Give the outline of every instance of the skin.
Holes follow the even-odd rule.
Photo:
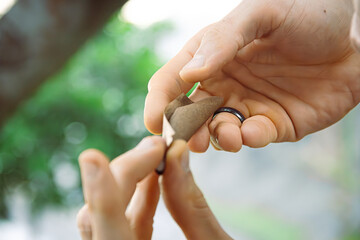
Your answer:
[[[193,37],[180,52],[155,74],[149,83],[149,92],[146,100],[145,113],[145,122],[149,130],[155,133],[161,133],[161,119],[163,110],[168,103],[182,92],[187,92],[196,81],[200,83],[191,98],[195,101],[211,95],[224,96],[226,106],[235,108],[242,112],[247,119],[242,125],[233,115],[224,113],[217,116],[213,121],[209,121],[194,135],[189,144],[192,150],[201,152],[208,149],[210,134],[218,148],[228,151],[238,151],[243,144],[253,147],[261,147],[273,142],[296,141],[309,134],[329,126],[339,120],[360,101],[360,56],[351,48],[349,34],[352,11],[351,0],[245,0],[222,20],[205,28]],[[188,150],[185,141],[176,141],[167,152],[167,169],[160,179],[153,171],[161,161],[165,151],[165,144],[160,137],[151,137],[145,139],[138,147],[120,156],[111,162],[98,150],[86,150],[79,158],[86,203],[78,215],[78,224],[82,239],[151,239],[153,218],[161,189],[167,208],[188,239],[231,239],[221,228],[208,206],[201,192],[195,183],[188,165]]]
[[[358,52],[360,52],[360,0],[354,0],[354,4],[355,12],[353,16],[352,23],[352,25],[350,33],[350,37],[354,48],[357,49]]]
[[[234,152],[239,151],[243,144],[252,147],[262,147],[274,142],[297,141],[309,134],[325,128],[337,122],[360,102],[360,55],[352,48],[349,33],[353,9],[351,0],[245,0],[220,21],[205,28],[188,41],[181,51],[151,77],[144,113],[145,124],[150,131],[157,134],[161,132],[163,110],[168,103],[182,92],[188,92],[195,82],[200,82],[190,98],[195,101],[213,95],[224,97],[224,106],[232,107],[238,110],[247,118],[242,125],[234,115],[226,113],[219,114],[213,121],[208,121],[193,137],[189,143],[190,150],[203,153],[208,148],[210,136],[218,149]]]
[[[165,144],[160,137],[150,137],[144,139],[137,147],[113,160],[110,164],[106,156],[98,150],[90,149],[83,152],[79,157],[84,196],[86,204],[79,212],[77,219],[79,229],[83,240],[138,239],[149,239],[152,233],[152,219],[154,215],[159,197],[158,176],[154,173],[154,169],[160,163],[165,151]]]
[[[159,137],[147,137],[137,147],[109,162],[102,152],[92,149],[84,151],[79,158],[83,186],[86,203],[83,208],[79,211],[77,219],[79,231],[83,240],[139,239],[143,240],[151,239],[153,229],[152,224],[161,189],[164,200],[169,211],[188,239],[215,239],[231,239],[223,230],[208,206],[201,192],[195,183],[189,167],[189,152],[186,142],[182,140],[175,141],[167,152],[167,168],[164,174],[160,177],[153,171],[162,160],[165,149],[165,142]]]

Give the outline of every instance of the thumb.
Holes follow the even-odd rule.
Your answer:
[[[204,197],[200,190],[195,183],[192,175],[189,169],[189,153],[185,141],[181,140],[176,140],[167,153],[167,168],[160,180],[161,187],[164,201],[169,211],[188,239],[231,239],[224,231],[219,224],[208,206]]]
[[[271,33],[271,31],[277,28],[281,22],[281,11],[278,11],[274,4],[267,4],[268,0],[260,1],[244,1],[225,17],[220,21],[211,25],[199,33],[202,34],[200,43],[198,48],[190,61],[184,66],[180,72],[180,77],[185,81],[191,83],[202,81],[214,77],[225,64],[234,59],[238,52],[240,50],[253,41]]]

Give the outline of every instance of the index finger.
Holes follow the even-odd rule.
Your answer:
[[[186,83],[180,78],[179,73],[181,70],[192,58],[199,46],[204,29],[198,33],[188,41],[178,54],[156,72],[150,80],[148,86],[148,93],[145,101],[144,118],[146,128],[151,132],[155,134],[160,134],[162,129],[162,115],[166,106],[181,93],[186,93],[193,87],[194,83]]]
[[[122,199],[125,206],[127,206],[133,195],[135,191],[138,182],[142,180],[151,173],[153,172],[163,159],[166,147],[165,146],[165,141],[161,137],[157,136],[145,137],[134,149],[133,149],[121,155],[113,160],[110,164],[110,168],[116,182],[119,188],[122,193]]]

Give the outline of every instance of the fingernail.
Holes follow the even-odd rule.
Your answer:
[[[189,62],[184,66],[182,70],[193,69],[200,68],[204,66],[205,60],[204,56],[200,55],[195,55],[190,62]]]
[[[188,150],[186,150],[182,153],[181,158],[181,165],[185,173],[188,173],[190,171],[189,164],[189,154]]]
[[[83,167],[84,170],[84,174],[87,179],[94,179],[96,176],[98,172],[98,166],[96,164],[89,162],[84,162],[82,167]]]
[[[153,140],[151,138],[147,137],[148,138],[145,138],[138,144],[136,148],[143,150],[146,150],[154,147],[154,145],[155,145]]]
[[[213,146],[214,147],[218,150],[223,150],[221,146],[219,144],[217,137],[211,136],[210,135],[210,140]]]

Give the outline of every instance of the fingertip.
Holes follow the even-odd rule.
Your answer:
[[[163,96],[160,92],[156,93],[154,91],[150,91],[147,96],[145,100],[144,115],[144,122],[145,126],[151,133],[156,134],[161,134],[162,130],[162,122],[163,112],[165,108],[170,101],[167,96]]]
[[[272,122],[271,120],[264,116],[255,116],[253,117],[248,119],[244,122],[242,127],[241,128],[242,137],[244,145],[246,145],[253,148],[257,148],[264,147],[270,143],[275,141],[277,137],[277,131],[275,126]]]
[[[79,161],[80,165],[84,163],[90,163],[98,166],[104,163],[108,163],[108,159],[105,155],[105,154],[100,151],[96,149],[86,149],[88,150],[84,150],[79,156]]]
[[[112,161],[110,169],[117,183],[124,189],[135,187],[137,183],[143,179],[149,174],[153,172],[161,162],[163,160],[166,149],[166,145],[165,140],[158,136],[148,136],[143,139],[136,147],[129,151],[119,156]],[[130,197],[130,193],[123,193],[126,195],[126,199],[130,200],[131,196]]]
[[[258,148],[263,147],[269,144],[269,142],[267,138],[261,133],[262,129],[258,124],[254,123],[247,123],[249,124],[244,125],[242,129],[242,133],[243,139],[245,145],[254,148]]]
[[[210,63],[206,62],[205,65],[198,68],[186,68],[181,70],[179,74],[180,78],[185,82],[190,84],[194,84],[198,82],[204,81],[212,77],[216,74],[217,74],[219,70],[222,66],[222,64],[214,63],[212,62],[214,61],[209,61],[209,62]],[[214,58],[210,57],[211,60]]]
[[[188,144],[190,151],[194,152],[195,153],[203,153],[207,151],[209,147],[210,143],[209,140],[205,142],[199,142],[199,140],[195,137],[189,140]]]
[[[175,140],[169,148],[166,154],[166,158],[170,161],[172,161],[175,159],[180,159],[183,153],[188,150],[188,149],[186,141],[185,141],[181,139],[177,139],[179,140]]]
[[[203,81],[209,78],[210,78],[212,72],[210,71],[208,67],[204,66],[203,67],[195,69],[184,69],[180,71],[179,75],[181,79],[185,82],[190,83],[194,83]]]
[[[238,152],[242,147],[243,141],[241,136],[241,132],[239,127],[237,124],[226,122],[220,122],[216,128],[215,133],[218,143],[222,150],[230,152]]]
[[[155,115],[152,115],[148,113],[146,113],[146,109],[145,107],[144,114],[144,124],[146,128],[151,134],[158,135],[162,133],[162,117],[161,119]]]
[[[153,139],[151,140],[155,142],[155,144],[159,145],[165,148],[166,146],[166,142],[164,138],[160,136],[156,135],[152,135],[154,136],[149,136],[149,138]]]
[[[209,146],[210,136],[209,130],[207,126],[208,125],[203,125],[190,139],[188,142],[188,145],[189,147],[192,152],[201,153],[206,152]]]
[[[216,151],[223,151],[222,147],[219,145],[219,142],[216,135],[215,138],[212,134],[210,137],[210,142],[213,147]]]
[[[242,124],[238,117],[230,113],[222,112],[218,114],[214,118],[209,125],[209,129],[211,136],[212,140],[212,144],[216,150],[221,150],[231,152],[238,152],[242,147],[243,141],[240,128]],[[244,112],[246,111],[241,111]]]
[[[143,138],[141,142],[132,150],[134,151],[141,150],[142,152],[147,151],[156,151],[154,152],[160,151],[161,153],[165,152],[166,146],[166,144],[165,139],[160,136],[148,136],[144,138]]]
[[[84,197],[86,200],[88,206],[91,211],[97,212],[102,210],[105,200],[107,197],[105,193],[109,188],[113,193],[113,184],[109,180],[108,161],[104,154],[99,151],[95,149],[88,149],[80,154],[79,159]]]

